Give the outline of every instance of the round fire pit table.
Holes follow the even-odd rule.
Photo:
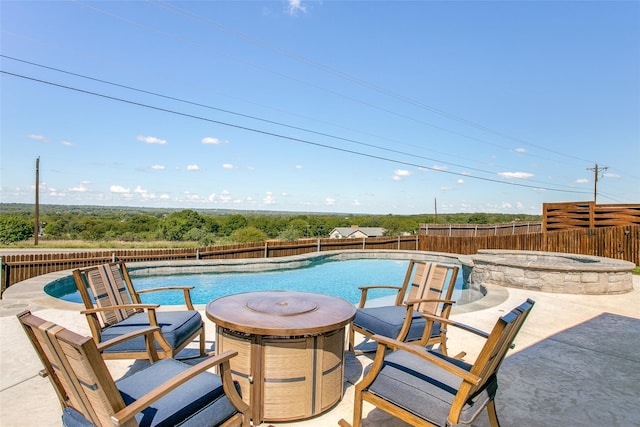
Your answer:
[[[260,291],[225,296],[212,301],[206,306],[206,316],[216,324],[216,351],[220,353],[232,349],[238,351],[239,355],[230,361],[234,378],[241,386],[243,398],[250,405],[252,419],[255,425],[266,421],[277,422],[298,420],[315,416],[331,408],[342,398],[343,388],[345,337],[345,327],[355,317],[356,307],[343,299],[323,294],[292,291]]]

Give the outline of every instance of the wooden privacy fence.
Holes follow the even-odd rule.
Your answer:
[[[517,222],[497,224],[419,224],[419,235],[457,237],[497,236],[520,234],[540,233],[542,230],[542,222]]]
[[[622,259],[640,265],[640,224],[621,227],[611,227],[585,230],[577,229],[542,233],[465,237],[434,236],[430,235],[383,237],[356,239],[307,239],[295,241],[271,241],[260,243],[186,249],[131,249],[91,250],[74,252],[6,255],[1,258],[2,275],[1,280],[1,291],[18,282],[46,273],[89,266],[117,260],[133,262],[209,259],[237,259],[283,257],[308,253],[341,250],[415,250],[462,254],[475,254],[480,249],[496,249],[542,251],[573,253]]]

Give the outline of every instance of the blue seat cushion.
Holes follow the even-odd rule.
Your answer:
[[[404,351],[396,351],[386,355],[384,363],[379,374],[369,388],[370,392],[420,417],[440,426],[445,426],[454,397],[463,381],[459,377],[425,360]],[[467,401],[463,408],[458,425],[470,425],[479,413],[495,395],[497,390],[497,380],[495,375],[486,382],[485,386]],[[448,357],[433,351],[429,353],[447,360],[456,365],[469,371],[472,367],[466,362]],[[370,370],[369,366],[365,371],[365,375]]]
[[[163,335],[169,344],[174,348],[179,347],[203,325],[203,323],[200,313],[194,310],[183,310],[179,311],[162,311],[156,312],[157,320]],[[135,331],[143,327],[149,327],[149,321],[148,314],[146,312],[135,314],[119,323],[104,329],[101,335],[101,342],[118,337],[126,333]],[[146,351],[144,337],[141,336],[114,346],[106,350],[105,353],[118,352],[131,352],[138,351],[142,352]],[[156,343],[157,350],[162,348]]]
[[[88,420],[78,411],[71,407],[64,407],[62,415],[62,425],[65,427],[96,427],[96,425]]]
[[[218,376],[208,372],[204,372],[180,386],[158,400],[135,417],[141,427],[148,426],[217,426],[229,418],[237,412],[224,393],[221,380]],[[117,381],[116,385],[126,405],[130,404],[138,399],[151,390],[163,384],[172,378],[191,367],[184,363],[171,359],[163,359],[143,370]],[[240,388],[236,383],[236,389]]]
[[[402,306],[384,306],[380,307],[367,307],[358,309],[354,318],[353,324],[371,333],[393,338],[397,337],[403,324],[406,314],[406,307]],[[419,340],[422,336],[426,323],[426,321],[419,312],[413,310],[411,327],[407,336],[406,341],[412,341]],[[431,337],[439,336],[440,332],[440,324],[436,322],[433,326],[431,333]]]

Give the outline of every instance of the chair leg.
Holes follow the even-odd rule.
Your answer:
[[[361,427],[363,405],[362,392],[356,388],[354,398],[354,403],[353,422],[352,427]]]
[[[201,333],[200,334],[199,345],[200,357],[204,357],[206,355],[205,350],[205,342],[206,344],[205,335],[205,330],[203,326]]]
[[[348,340],[348,352],[354,352],[355,350],[354,345],[355,337],[355,333],[352,325],[349,325]]]
[[[489,417],[490,425],[493,427],[500,427],[500,424],[498,419],[496,410],[495,405],[495,401],[492,399],[487,405],[487,409]]]
[[[440,342],[439,349],[442,355],[448,356],[446,341],[447,341],[446,334],[441,334],[440,337]]]

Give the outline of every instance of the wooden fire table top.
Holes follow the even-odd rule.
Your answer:
[[[324,294],[284,290],[282,291],[261,291],[242,293],[225,296],[211,301],[206,308],[206,316],[219,326],[236,331],[244,333],[267,336],[300,336],[321,334],[341,328],[352,320],[356,312],[356,306],[340,298]]]

